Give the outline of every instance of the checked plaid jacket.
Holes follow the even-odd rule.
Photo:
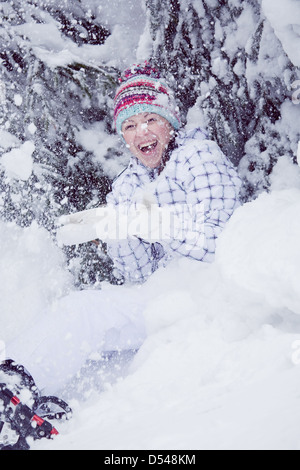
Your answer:
[[[132,156],[128,167],[116,180],[113,184],[112,191],[107,197],[107,204],[130,206],[137,204],[152,204],[158,207],[173,207],[178,221],[182,220],[182,228],[173,235],[169,235],[156,242],[138,236],[130,237],[124,240],[113,240],[108,242],[108,254],[112,259],[118,275],[133,283],[143,283],[159,267],[166,264],[176,256],[183,256],[204,262],[212,262],[214,258],[217,238],[235,210],[240,205],[239,196],[241,185],[241,181],[236,171],[215,142],[208,140],[205,133],[199,128],[188,132],[180,132],[176,139],[176,145],[162,171],[149,169]]]

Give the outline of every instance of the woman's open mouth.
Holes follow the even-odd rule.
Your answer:
[[[155,142],[151,142],[144,144],[138,146],[139,150],[143,153],[148,154],[146,153],[150,153],[154,150],[155,150],[158,144],[158,141],[153,141]]]

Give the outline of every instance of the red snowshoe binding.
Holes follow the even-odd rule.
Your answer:
[[[24,367],[15,363],[11,359],[0,363],[0,450],[30,450],[30,439],[37,440],[44,438],[50,439],[59,433],[56,429],[48,420],[58,420],[69,419],[72,413],[72,411],[66,402],[56,397],[42,397],[32,377]]]

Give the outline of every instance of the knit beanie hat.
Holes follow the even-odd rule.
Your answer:
[[[155,113],[166,119],[176,131],[180,128],[181,124],[179,109],[175,101],[173,92],[161,78],[159,72],[146,62],[144,65],[135,65],[131,68],[124,71],[120,80],[121,84],[116,93],[114,102],[115,106],[114,117],[115,127],[119,135],[122,135],[122,125],[125,120],[135,115],[146,112],[151,113]]]

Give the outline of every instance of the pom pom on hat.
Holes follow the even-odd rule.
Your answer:
[[[171,124],[174,129],[178,130],[181,126],[181,122],[179,109],[175,101],[173,92],[161,77],[158,71],[147,62],[142,65],[136,65],[124,71],[120,79],[121,84],[118,89],[115,96],[115,106],[114,117],[115,127],[120,136],[122,133],[122,125],[125,120],[135,115],[146,112],[151,113],[155,113],[165,118]]]

